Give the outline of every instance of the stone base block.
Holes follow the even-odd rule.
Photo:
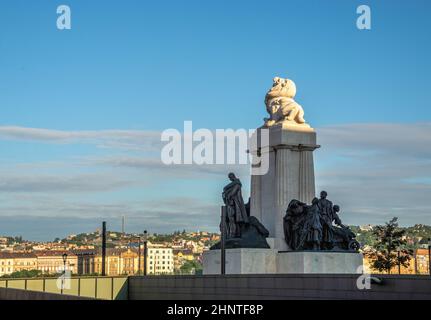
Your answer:
[[[362,268],[358,268],[363,265],[363,256],[361,253],[351,252],[311,252],[303,251],[301,252],[279,252],[277,255],[277,273],[293,274],[308,274],[312,273],[321,274],[351,274],[362,273]]]
[[[326,252],[322,251],[318,252],[305,251],[297,252],[282,252],[272,249],[226,249],[226,274],[326,274],[353,274],[362,273],[363,259],[362,253],[348,252]],[[211,250],[203,253],[203,274],[221,274],[221,254],[220,250]]]
[[[270,249],[253,249],[245,248],[243,249],[226,249],[226,274],[267,274],[276,273],[276,263],[277,251]],[[212,274],[221,274],[221,250],[211,250],[203,253],[203,274],[209,275]]]

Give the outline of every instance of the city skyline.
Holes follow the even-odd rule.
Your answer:
[[[397,215],[401,225],[431,224],[431,207],[426,199],[431,195],[431,167],[429,146],[431,142],[431,93],[427,89],[431,50],[427,37],[431,24],[427,16],[431,6],[427,1],[406,2],[382,1],[372,4],[373,22],[371,30],[361,31],[356,28],[356,1],[334,1],[325,4],[300,1],[289,3],[276,1],[269,5],[253,1],[205,3],[194,1],[183,3],[168,2],[170,10],[163,10],[166,5],[136,1],[117,3],[68,1],[72,11],[72,30],[59,31],[55,28],[57,2],[30,3],[16,0],[13,4],[0,3],[0,181],[0,235],[22,235],[28,239],[47,240],[73,233],[92,231],[105,219],[115,230],[121,230],[121,216],[125,215],[131,232],[146,230],[158,233],[184,229],[218,231],[221,192],[229,169],[222,166],[211,168],[196,166],[167,167],[160,163],[160,132],[169,128],[182,129],[184,121],[192,120],[195,129],[239,128],[252,129],[262,125],[262,118],[267,116],[263,100],[274,76],[289,77],[296,82],[298,90],[296,100],[304,107],[306,120],[318,131],[318,143],[323,147],[315,152],[316,191],[327,190],[330,198],[339,201],[343,222],[353,225],[380,224]],[[244,199],[249,195],[248,167],[235,168],[244,185]],[[295,15],[286,14],[294,5]]]

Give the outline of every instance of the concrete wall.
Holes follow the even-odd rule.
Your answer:
[[[242,299],[253,300],[276,299],[431,299],[431,277],[423,276],[376,275],[383,280],[382,284],[371,284],[371,290],[358,290],[356,283],[359,275],[313,275],[255,275],[197,276],[161,276],[153,277],[133,276],[129,277],[129,300],[154,299],[160,300],[171,299],[210,300],[225,299]]]
[[[70,288],[64,290],[64,295],[76,296],[99,299],[112,300],[123,300],[127,299],[127,277],[123,276],[117,277],[72,277],[70,280]],[[18,289],[32,291],[38,291],[47,293],[60,294],[61,290],[57,284],[57,278],[50,277],[52,278],[46,278],[10,279],[0,278],[0,288]]]

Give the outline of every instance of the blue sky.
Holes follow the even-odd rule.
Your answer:
[[[217,229],[219,191],[225,182],[224,171],[210,174],[193,169],[163,170],[155,163],[159,150],[157,132],[169,128],[181,129],[185,120],[192,120],[195,128],[256,128],[266,115],[263,100],[274,76],[289,77],[296,82],[298,89],[296,100],[305,108],[306,118],[317,131],[322,148],[315,155],[317,187],[325,188],[345,209],[345,221],[353,224],[380,223],[397,214],[402,224],[431,223],[430,207],[426,200],[431,195],[430,130],[431,111],[430,104],[431,44],[429,39],[431,3],[425,0],[407,1],[220,1],[127,1],[1,1],[0,9],[0,180],[0,234],[23,234],[26,238],[42,239],[95,229],[103,218],[114,228],[119,228],[122,213],[129,217],[131,231],[150,229],[160,232],[178,229]],[[72,12],[72,31],[56,29],[56,9],[59,4],[68,4]],[[356,7],[362,4],[371,5],[372,30],[361,31],[356,28]]]

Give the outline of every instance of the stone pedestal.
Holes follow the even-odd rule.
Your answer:
[[[263,175],[252,175],[251,182],[251,215],[257,217],[270,232],[270,237],[274,238],[274,249],[281,251],[288,249],[284,239],[283,218],[290,200],[295,199],[308,203],[315,197],[315,185],[314,172],[313,151],[319,147],[316,143],[316,132],[308,126],[282,123],[269,128],[269,146],[262,146],[257,138],[261,159],[268,161],[268,172]],[[259,135],[262,129],[258,129],[255,134]],[[252,154],[256,154],[257,150],[250,150]]]
[[[276,259],[277,251],[269,249],[226,249],[226,274],[271,274],[276,273]],[[221,273],[221,250],[211,250],[203,253],[203,275],[217,274]]]
[[[279,252],[277,255],[277,273],[294,274],[308,274],[312,273],[319,274],[351,274],[362,273],[362,268],[358,268],[363,265],[363,256],[361,253],[351,252],[327,252],[323,251],[317,252],[310,252],[305,251],[301,252]]]
[[[316,252],[306,251],[296,252],[292,251],[286,252],[281,252],[271,249],[242,249],[226,249],[226,274],[308,274],[312,273],[319,274],[354,274],[363,272],[359,267],[363,265],[363,254],[354,252],[336,252],[322,251]],[[221,254],[220,250],[211,250],[203,253],[203,275],[217,274],[221,274]]]

